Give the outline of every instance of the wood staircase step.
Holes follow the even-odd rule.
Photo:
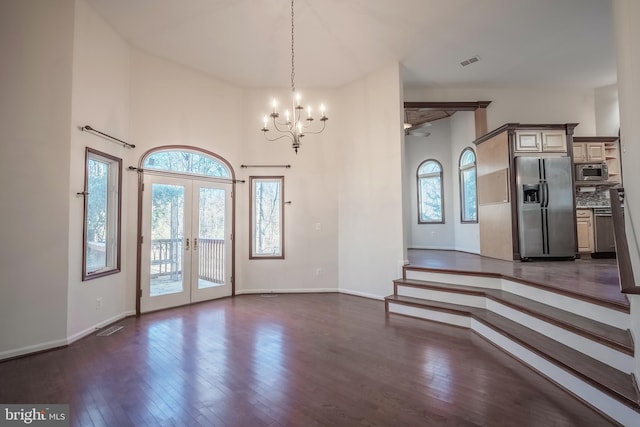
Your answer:
[[[484,271],[472,270],[457,266],[454,268],[437,268],[406,265],[403,268],[403,277],[406,278],[408,273],[419,273],[450,274],[460,276],[466,276],[495,279],[503,279],[535,288],[591,303],[626,313],[630,313],[630,306],[628,300],[625,296],[620,297],[614,300],[579,291],[572,288],[565,288],[557,286],[552,286],[545,281],[523,278],[518,275]]]
[[[634,356],[634,344],[630,332],[581,316],[505,291],[471,286],[447,284],[409,279],[394,280],[394,286],[403,286],[486,297],[509,307],[545,321],[617,350],[630,356]]]
[[[635,411],[640,412],[640,398],[634,386],[632,375],[624,373],[565,345],[545,336],[518,323],[485,309],[398,295],[391,295],[385,298],[385,302],[411,306],[431,311],[440,311],[470,317],[506,337],[511,341],[516,343],[566,371],[616,400],[623,403]]]

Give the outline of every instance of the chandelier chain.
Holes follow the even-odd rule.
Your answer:
[[[294,80],[295,76],[295,64],[294,41],[294,0],[292,0],[291,3],[291,84],[292,92],[296,93],[295,92],[295,84]]]
[[[301,104],[301,97],[299,93],[296,93],[295,78],[295,19],[294,0],[291,0],[291,70],[292,110],[285,110],[284,116],[284,120],[281,120],[277,100],[274,98],[272,102],[272,112],[263,117],[263,126],[261,130],[267,140],[272,141],[278,140],[284,138],[289,138],[296,155],[301,145],[301,141],[304,136],[308,134],[318,134],[323,132],[328,118],[325,113],[324,104],[320,104],[320,112],[321,116],[317,122],[314,122],[310,105],[306,109],[306,118],[301,116],[304,109]],[[268,136],[269,128],[270,122],[276,134],[273,138]]]

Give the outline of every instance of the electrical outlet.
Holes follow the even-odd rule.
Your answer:
[[[316,277],[320,277],[321,273],[322,273],[322,269],[321,268],[317,268],[316,271]]]
[[[102,307],[102,297],[98,297],[97,299],[96,297],[96,310],[100,310]]]

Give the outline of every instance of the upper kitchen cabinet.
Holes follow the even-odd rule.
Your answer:
[[[565,130],[544,130],[524,129],[516,131],[515,136],[515,144],[514,151],[517,153],[533,153],[548,152],[567,153],[567,135]]]
[[[615,136],[606,137],[600,136],[588,137],[573,137],[573,153],[574,163],[607,163],[608,177],[607,181],[614,184],[622,182],[620,160],[619,138]]]
[[[576,142],[576,138],[574,138],[573,153],[574,163],[599,163],[605,161],[605,144],[602,142]]]

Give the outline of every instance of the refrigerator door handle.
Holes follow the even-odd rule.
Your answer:
[[[540,194],[540,207],[542,208],[546,207],[547,200],[547,196],[545,182],[541,181],[539,182]]]
[[[549,186],[547,182],[545,180],[544,185],[544,206],[545,208],[548,207],[549,201]]]

